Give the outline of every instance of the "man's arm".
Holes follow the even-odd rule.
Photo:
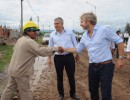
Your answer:
[[[48,56],[48,64],[51,68],[52,64],[51,56]]]
[[[54,46],[54,43],[51,35],[52,33],[50,35],[48,47],[50,47]],[[52,63],[51,56],[48,56],[48,65],[51,66],[52,66]]]
[[[77,53],[77,49],[75,48],[63,48],[64,50],[64,52],[75,53]]]
[[[79,59],[79,57],[78,52],[75,57],[75,58],[76,63]]]
[[[130,62],[130,52],[127,52],[127,60],[129,60]]]
[[[64,50],[64,52],[74,53],[78,53],[82,52],[85,47],[85,44],[80,41],[76,47],[74,48],[63,48]],[[81,38],[81,40],[82,40],[82,39]]]
[[[62,47],[57,47],[57,51],[53,51],[56,52],[63,53],[64,51]],[[52,66],[52,61],[51,56],[48,56],[48,62],[49,66]]]
[[[123,60],[124,56],[124,46],[123,42],[118,44],[117,43],[119,53],[119,57],[117,61],[117,67],[120,68],[124,66],[124,58]]]
[[[28,46],[29,52],[30,52],[37,56],[37,55],[45,57],[43,56],[49,56],[53,55],[55,51],[58,51],[58,47],[45,47],[40,45],[35,41],[31,39],[26,42],[28,42]]]
[[[124,54],[124,46],[123,42],[118,44],[117,44],[119,52],[119,59],[121,55],[122,57]]]
[[[73,32],[72,37],[72,41],[75,48],[77,45],[77,41],[75,36]],[[77,52],[75,56],[75,61],[77,62],[79,60],[79,56]]]

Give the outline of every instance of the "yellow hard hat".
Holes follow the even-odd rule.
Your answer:
[[[30,21],[26,22],[23,26],[23,30],[25,31],[26,29],[30,29],[35,31],[39,31],[39,29],[37,25],[32,21]]]

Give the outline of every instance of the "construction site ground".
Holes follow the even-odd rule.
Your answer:
[[[57,83],[57,81],[55,69],[54,65],[50,67],[47,63],[47,57],[37,57],[34,66],[34,75],[31,76],[30,80],[30,84],[31,86],[30,91],[32,92],[33,100],[58,100]],[[130,72],[130,62],[126,60],[125,61],[125,67],[121,69],[118,69],[115,67],[114,75],[113,80],[112,93],[113,99],[111,100],[130,100],[130,86],[129,82]],[[76,64],[75,76],[76,84],[76,93],[79,97],[80,95],[81,100],[90,100],[90,96],[88,86],[88,57],[86,51],[84,50],[80,55],[80,59]],[[1,73],[0,74],[0,96],[7,83],[8,77],[6,69],[5,72]],[[63,100],[71,100],[71,99],[69,95],[69,85],[67,76],[65,70],[64,72],[64,83],[65,99]],[[113,61],[116,62],[116,58],[115,57]],[[8,68],[8,65],[5,67]]]

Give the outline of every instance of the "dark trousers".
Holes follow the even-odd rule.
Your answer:
[[[68,54],[66,55],[55,55],[54,57],[54,61],[57,75],[57,79],[58,83],[57,81],[57,86],[59,94],[64,96],[63,80],[63,74],[64,66],[69,80],[70,90],[70,96],[73,96],[75,93],[75,76],[74,78],[75,70],[75,62],[73,54]]]
[[[99,85],[101,89],[102,100],[112,100],[111,92],[112,86],[112,82],[114,69],[114,65],[111,61],[110,63],[104,64],[99,64],[97,65],[93,64],[89,64],[89,89],[91,96],[91,100],[99,100]]]
[[[129,38],[124,38],[124,43],[126,43],[127,45],[128,39]]]

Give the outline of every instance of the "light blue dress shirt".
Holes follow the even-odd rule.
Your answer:
[[[76,47],[78,53],[79,53],[86,47],[88,52],[89,58],[89,63],[96,63],[103,62],[109,60],[113,59],[112,58],[111,49],[110,51],[110,46],[112,41],[117,44],[123,42],[122,38],[121,38],[110,28],[108,27],[110,26],[95,25],[91,39],[88,34],[88,31],[85,32],[82,37],[81,40]]]
[[[77,43],[75,35],[72,30],[64,29],[62,33],[61,34],[55,31],[53,31],[50,35],[49,46],[48,44],[49,48],[51,46],[56,46],[54,47],[61,46],[64,48],[73,48],[77,46]],[[59,55],[65,55],[69,53],[66,52],[60,53],[60,54],[57,52],[54,54]]]

